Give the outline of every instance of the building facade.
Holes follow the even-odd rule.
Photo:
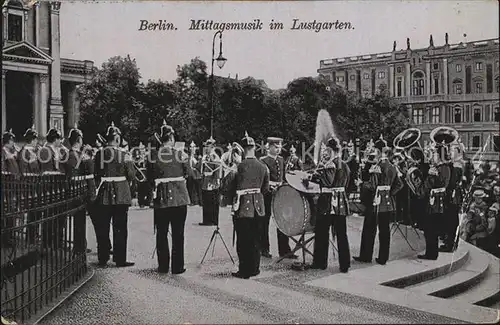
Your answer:
[[[40,1],[34,4],[24,0],[6,0],[2,7],[2,125],[2,131],[12,129],[18,138],[22,136],[27,128],[33,125],[43,137],[51,126],[58,129],[64,134],[79,120],[79,114],[77,92],[77,85],[89,81],[93,67],[93,61],[84,61],[61,58],[60,53],[60,2]]]
[[[441,124],[456,128],[470,155],[486,144],[486,159],[498,160],[500,148],[499,125],[500,120],[499,99],[499,39],[490,39],[449,45],[447,33],[443,46],[435,46],[431,34],[428,48],[412,49],[408,38],[405,50],[396,50],[396,41],[391,52],[365,55],[320,61],[319,73],[345,89],[356,92],[361,96],[369,97],[384,89],[388,91],[393,100],[408,107],[411,119],[410,124],[422,130],[422,141],[427,141],[431,130]]]

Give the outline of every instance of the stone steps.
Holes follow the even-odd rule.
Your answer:
[[[464,292],[478,283],[484,278],[488,270],[490,262],[490,258],[486,255],[478,251],[473,252],[469,251],[469,257],[466,263],[461,267],[452,272],[429,281],[425,281],[415,285],[406,288],[406,289],[441,298],[447,298],[460,293]]]

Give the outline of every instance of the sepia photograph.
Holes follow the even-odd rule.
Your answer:
[[[2,92],[1,261],[0,325],[135,324],[493,324],[500,322],[500,133],[499,1],[490,0],[188,1],[148,0],[110,1],[88,0],[2,0]]]

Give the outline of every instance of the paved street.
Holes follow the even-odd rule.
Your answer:
[[[261,275],[249,280],[233,279],[230,274],[235,269],[219,239],[214,251],[210,251],[204,264],[199,265],[214,228],[198,226],[201,219],[201,207],[189,207],[186,225],[186,273],[181,275],[160,275],[156,273],[156,255],[153,259],[154,242],[152,209],[131,209],[129,216],[129,236],[128,259],[137,263],[134,267],[120,269],[112,267],[105,269],[96,269],[96,274],[88,283],[44,320],[41,324],[87,324],[104,323],[108,324],[223,323],[410,323],[456,323],[450,319],[331,290],[308,286],[306,282],[339,272],[337,262],[330,253],[330,264],[328,270],[299,272],[290,270],[289,262],[277,264],[273,260],[262,258]],[[352,255],[358,255],[362,217],[350,217],[347,222]],[[391,245],[391,259],[398,259],[416,255],[397,232],[393,237]],[[232,226],[229,215],[229,209],[221,209],[221,231],[235,259],[236,254],[232,244]],[[97,262],[95,237],[89,220],[88,225],[88,234],[89,247],[94,251],[88,257],[92,266]],[[411,243],[420,251],[423,246],[423,238],[418,239],[412,230],[407,233]],[[277,254],[277,242],[274,224],[271,231],[271,252]],[[352,262],[352,269],[369,266]]]

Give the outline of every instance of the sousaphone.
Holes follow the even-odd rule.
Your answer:
[[[421,133],[419,129],[415,128],[410,128],[403,131],[394,138],[393,145],[396,151],[402,152],[409,162],[409,168],[405,176],[406,183],[411,191],[416,195],[418,195],[418,190],[421,186],[423,179],[423,175],[417,164],[424,161],[424,152],[420,144]]]
[[[458,148],[462,149],[460,143],[458,142],[459,136],[458,131],[453,128],[446,126],[439,126],[432,130],[430,134],[431,147],[436,148],[438,144],[444,146],[449,154],[452,148],[458,147]],[[442,157],[444,159],[448,159],[443,157]]]

